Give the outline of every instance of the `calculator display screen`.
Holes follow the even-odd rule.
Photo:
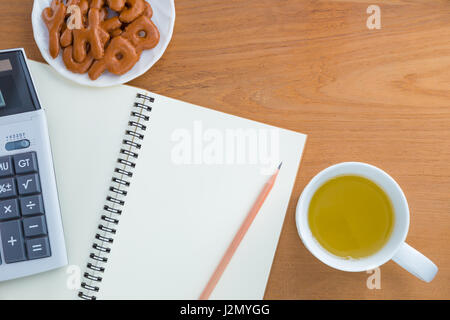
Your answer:
[[[34,89],[25,61],[24,56],[21,51],[0,52],[0,116],[3,116],[15,114],[36,110],[40,108]]]
[[[4,60],[0,60],[0,72],[8,71],[12,71],[12,67],[11,63],[9,59],[2,59]]]

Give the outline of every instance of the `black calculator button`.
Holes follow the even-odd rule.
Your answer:
[[[9,178],[5,179],[0,179],[0,199],[12,197],[17,195],[15,184],[15,182],[13,178]]]
[[[36,174],[30,174],[32,175],[18,176],[17,178],[17,182],[18,190],[20,195],[25,195],[42,192],[41,191],[40,184],[38,175]]]
[[[0,157],[0,177],[4,177],[14,175],[12,162],[12,157],[8,156],[4,156],[6,157]]]
[[[4,259],[6,263],[12,263],[26,260],[23,238],[21,224],[19,220],[11,221],[0,223],[0,231],[4,255]]]
[[[20,217],[18,203],[17,199],[8,199],[10,200],[6,200],[0,201],[0,221],[2,221]]]
[[[47,234],[47,229],[46,225],[45,218],[44,216],[33,216],[35,217],[31,217],[23,219],[23,225],[25,237],[29,237],[42,236]]]
[[[14,160],[14,166],[16,174],[22,174],[34,172],[37,172],[38,170],[36,154],[35,152],[26,152],[28,153],[24,153],[18,154],[13,156]]]
[[[29,260],[42,258],[51,256],[50,255],[50,248],[49,244],[48,237],[41,237],[43,238],[39,238],[31,239],[26,241],[26,246]]]
[[[41,195],[33,195],[35,196],[31,196],[20,198],[20,204],[21,212],[22,216],[26,216],[38,214],[44,214],[44,208],[43,204],[42,197]]]

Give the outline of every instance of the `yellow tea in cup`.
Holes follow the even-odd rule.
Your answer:
[[[323,248],[336,256],[355,259],[369,256],[380,250],[388,242],[394,223],[394,211],[390,199],[378,185],[366,178],[354,175],[345,175],[330,179],[317,189],[311,200],[308,211],[308,220],[310,229],[313,235]]]

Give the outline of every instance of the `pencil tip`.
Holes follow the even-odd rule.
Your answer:
[[[283,162],[281,162],[278,167],[278,171],[281,167]]]

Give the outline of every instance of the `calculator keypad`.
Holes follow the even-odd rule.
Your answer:
[[[17,192],[15,184],[15,179],[13,178],[7,178],[5,179],[1,179],[0,182],[0,199],[8,198],[13,197],[17,195]]]
[[[32,196],[22,197],[20,199],[20,204],[21,212],[22,216],[27,216],[39,214],[44,214],[44,210],[42,196],[40,195],[36,195]]]
[[[32,172],[36,172],[38,171],[36,154],[35,152],[29,152],[25,153],[17,154],[13,156],[15,173],[18,174],[23,174]]]
[[[46,222],[38,169],[37,157],[35,152],[26,152],[12,156],[0,157],[0,232],[3,248],[4,257],[0,257],[0,264],[3,259],[7,264],[26,260],[37,259],[47,257],[51,255]]]
[[[28,257],[29,260],[42,258],[50,256],[50,247],[48,237],[42,237],[40,238],[36,238],[28,240],[26,240],[26,245]]]
[[[20,213],[19,209],[18,200],[16,199],[10,199],[6,200],[0,201],[0,220],[5,220],[17,218],[20,218]]]
[[[14,174],[13,169],[12,161],[12,157],[8,156],[9,157],[1,157],[0,160],[0,177],[10,176]]]
[[[16,180],[17,180],[18,191],[20,195],[28,195],[32,194],[39,193],[41,192],[40,187],[39,178],[37,174],[32,174],[28,175],[22,176],[17,176]]]

